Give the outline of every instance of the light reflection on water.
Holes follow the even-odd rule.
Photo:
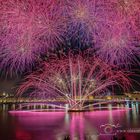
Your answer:
[[[57,112],[34,112],[26,111],[12,112],[8,113],[4,111],[0,113],[0,140],[101,140],[109,140],[113,139],[113,135],[110,134],[116,134],[117,137],[128,140],[139,140],[140,134],[140,113],[139,108],[140,110],[140,104],[136,103],[121,105],[117,105],[117,109],[113,110],[111,105],[108,106],[108,110],[103,110],[88,112],[75,113]],[[130,129],[134,131],[137,130],[137,132],[130,132]],[[127,107],[127,108],[121,109],[122,106]],[[124,130],[126,132],[120,132],[120,130]],[[132,109],[128,109],[128,105],[130,107]]]

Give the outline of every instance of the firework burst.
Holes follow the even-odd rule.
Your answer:
[[[123,23],[121,24],[127,25],[128,30],[130,30],[130,27],[133,32],[132,34],[133,34],[139,31],[139,29],[138,29],[136,24],[139,19],[140,11],[140,1],[138,0],[109,0],[107,1],[106,2],[106,3],[104,7],[107,7],[105,8],[107,15],[107,19],[109,22],[112,28],[113,27],[114,27],[116,23],[121,22]]]
[[[92,58],[84,58],[80,55],[77,56],[69,55],[69,58],[64,58],[52,60],[44,63],[44,69],[27,76],[26,81],[26,82],[21,85],[18,91],[18,95],[24,95],[24,93],[28,92],[28,94],[32,95],[29,97],[43,98],[55,98],[56,100],[60,98],[68,102],[70,109],[83,109],[85,101],[87,100],[89,96],[94,95],[102,95],[103,93],[107,93],[108,91],[113,90],[113,87],[116,86],[123,87],[121,88],[126,89],[130,86],[130,82],[127,77],[128,75],[123,72],[118,70],[118,71],[108,65],[100,60],[101,59],[94,58],[94,62]]]
[[[110,0],[106,2],[104,6],[108,14],[107,19],[110,26],[109,25],[108,31],[105,31],[101,36],[101,37],[96,40],[95,46],[99,49],[97,52],[98,55],[107,62],[111,64],[114,64],[126,66],[137,63],[138,64],[139,63],[137,58],[139,57],[140,52],[139,43],[140,45],[139,33],[140,35],[139,24],[139,19],[140,7],[139,9],[140,2],[137,0],[131,0],[133,1],[127,0],[116,0],[114,1]]]
[[[127,66],[133,63],[136,63],[137,61],[137,56],[139,55],[140,49],[138,46],[139,45],[139,41],[137,37],[135,37],[135,36],[131,30],[131,29],[128,28],[127,23],[121,22],[119,24],[119,22],[113,25],[115,26],[111,28],[110,29],[108,32],[106,32],[105,36],[101,36],[103,37],[95,43],[97,43],[96,46],[100,48],[99,49],[97,52],[100,58],[104,59],[106,62],[114,65],[115,64],[122,66]]]
[[[42,0],[42,1],[37,2],[34,0],[26,1],[22,1],[8,0],[6,1],[1,1],[0,12],[0,46],[0,59],[0,66],[3,70],[4,69],[8,66],[11,71],[18,71],[22,72],[26,68],[30,69],[34,62],[38,59],[40,55],[45,53],[48,49],[54,48],[60,42],[62,42],[62,36],[64,32],[64,19],[61,15],[61,10],[57,8],[57,4],[53,1],[51,0],[47,1],[47,2]]]
[[[118,10],[118,13],[122,15],[120,16],[127,17],[125,18],[130,17],[131,17],[138,13],[140,10],[140,1],[138,0],[117,0],[113,1],[111,0],[111,2],[110,3],[115,6],[116,10],[115,8],[114,11],[117,10]]]
[[[106,14],[102,8],[101,7],[102,4],[99,2],[92,0],[75,0],[73,1],[69,1],[67,5],[68,10],[67,14],[68,22],[68,37],[71,38],[73,39],[71,40],[77,40],[83,43],[84,44],[88,44],[93,43],[96,39],[96,37],[99,37],[102,32],[102,31],[104,27],[104,30],[108,28],[108,23],[106,19]]]

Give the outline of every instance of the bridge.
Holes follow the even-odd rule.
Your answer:
[[[13,110],[18,109],[16,110],[25,109],[37,109],[35,108],[44,109],[67,109],[69,105],[68,101],[63,99],[64,98],[51,99],[53,100],[47,99],[48,100],[40,99],[36,99],[20,98],[0,98],[0,104],[3,105],[7,105],[12,106],[13,104]],[[109,104],[117,104],[121,103],[136,102],[140,102],[140,100],[136,100],[124,99],[125,96],[118,96],[121,98],[114,98],[116,97],[110,98],[89,98],[85,100],[85,104],[84,107],[87,108],[94,107],[94,108],[98,107],[97,108],[101,106],[105,106]],[[80,101],[80,99],[75,100],[78,101]]]
[[[17,107],[16,110],[18,110],[26,108],[26,109],[33,108],[35,109],[36,108],[39,106],[39,108],[44,109],[42,110],[49,109],[60,109],[67,110],[69,106],[67,102],[50,101],[46,101],[44,102],[23,102],[17,103]],[[92,107],[96,108],[100,108],[98,107],[110,104],[118,104],[125,103],[136,102],[140,102],[140,100],[109,100],[101,99],[97,99],[91,102],[85,101],[87,102],[87,106],[86,104],[83,109],[86,108]]]

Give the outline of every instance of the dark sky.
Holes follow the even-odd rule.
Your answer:
[[[15,94],[15,93],[17,86],[18,80],[16,79],[6,80],[1,78],[0,83],[0,96],[3,92],[11,94]]]

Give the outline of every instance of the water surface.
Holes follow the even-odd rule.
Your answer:
[[[3,110],[0,113],[0,140],[111,140],[117,138],[125,140],[140,140],[140,105],[137,101],[136,103],[132,103],[128,106],[132,109],[127,109],[128,105],[117,105],[117,109],[111,109],[111,104],[108,109],[104,110],[99,110],[88,112],[73,113],[61,112],[42,112],[20,111],[14,111],[10,112]]]

